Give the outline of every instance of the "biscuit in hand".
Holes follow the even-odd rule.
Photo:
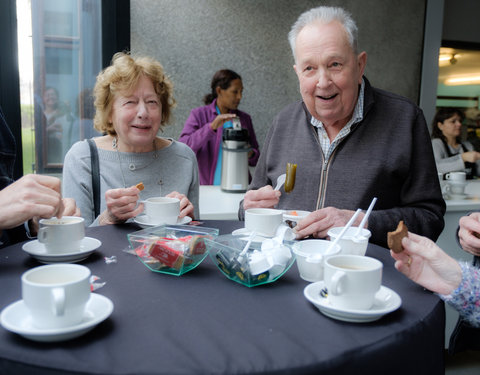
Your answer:
[[[388,247],[396,253],[400,253],[404,250],[402,244],[402,239],[407,236],[408,232],[408,228],[406,226],[403,221],[400,221],[395,231],[387,233],[387,239]]]
[[[141,191],[144,190],[144,186],[143,182],[141,182],[137,184],[136,187],[138,189]]]

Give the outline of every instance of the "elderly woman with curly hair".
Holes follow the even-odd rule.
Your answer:
[[[100,188],[101,201],[99,215],[95,216],[90,148],[86,140],[75,143],[65,157],[63,173],[63,196],[74,198],[87,225],[101,225],[121,223],[133,218],[142,213],[144,206],[139,200],[159,196],[174,197],[180,199],[180,218],[187,216],[193,218],[198,217],[199,186],[198,177],[198,168],[195,155],[189,147],[170,138],[160,137],[156,135],[171,118],[171,111],[175,103],[173,96],[173,85],[164,72],[162,65],[156,60],[146,57],[136,57],[123,53],[116,53],[112,60],[112,64],[98,75],[94,91],[96,111],[94,121],[95,128],[104,135],[93,139],[98,152]],[[144,190],[140,190],[136,185],[143,181]]]

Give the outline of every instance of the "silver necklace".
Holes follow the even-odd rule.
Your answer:
[[[123,171],[121,159],[119,154],[118,143],[117,137],[114,137],[112,141],[112,148],[117,151],[116,152],[119,164],[122,177],[123,184],[125,189],[127,187],[126,182],[126,180]],[[154,154],[153,152],[153,159],[151,162],[140,168],[137,168],[132,162],[129,166],[129,171],[134,171],[138,169],[142,169],[147,167],[151,165],[157,158],[158,157],[157,150],[155,139],[153,141]]]

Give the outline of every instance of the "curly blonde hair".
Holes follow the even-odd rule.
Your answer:
[[[112,64],[98,74],[94,88],[95,106],[96,111],[94,119],[94,128],[100,132],[112,135],[116,135],[113,125],[109,120],[112,110],[113,102],[117,95],[131,92],[136,86],[140,78],[144,76],[150,79],[158,96],[162,106],[162,118],[161,125],[167,124],[170,120],[172,116],[172,110],[175,106],[176,102],[173,96],[173,85],[169,78],[165,75],[163,67],[158,61],[152,58],[142,56],[134,57],[127,53],[119,52],[114,55],[112,59]]]

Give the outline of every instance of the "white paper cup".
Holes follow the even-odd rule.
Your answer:
[[[351,227],[347,229],[347,230],[339,241],[338,243],[341,248],[341,254],[365,255],[371,235],[371,232],[367,229],[361,228],[360,236],[356,236],[357,230],[358,232],[358,227]],[[339,235],[344,228],[345,227],[334,227],[329,230],[327,234],[330,236],[330,241],[334,241]]]
[[[324,279],[328,292],[328,299],[332,306],[343,309],[362,310],[369,310],[373,305],[375,294],[380,290],[382,277],[383,264],[376,259],[370,257],[354,255],[338,255],[327,258],[325,262],[325,270]]]
[[[296,243],[293,247],[293,251],[297,256],[296,261],[300,276],[303,279],[310,282],[322,281],[324,278],[324,263],[327,258],[334,255],[339,254],[341,249],[339,245],[337,244],[331,254],[325,255],[326,251],[331,244],[331,241],[316,239],[312,239],[310,240],[303,240]]]
[[[164,197],[154,197],[146,199],[144,202],[145,212],[151,223],[166,224],[176,224],[180,213],[180,200],[176,198]]]
[[[74,264],[55,264],[37,267],[25,272],[22,276],[22,297],[25,304],[30,312],[33,324],[39,328],[50,329],[70,327],[80,323],[83,319],[86,305],[90,297],[90,270],[85,266]]]
[[[65,216],[61,218],[40,219],[39,224],[39,230],[37,235],[38,241],[44,245],[47,252],[52,254],[71,253],[69,252],[80,250],[81,243],[85,236],[85,230],[84,219],[80,217],[69,216]]]
[[[264,208],[254,208],[245,210],[245,228],[251,232],[256,231],[258,235],[263,235],[269,237],[274,236],[278,227],[282,224],[283,220],[283,211],[274,209]]]

